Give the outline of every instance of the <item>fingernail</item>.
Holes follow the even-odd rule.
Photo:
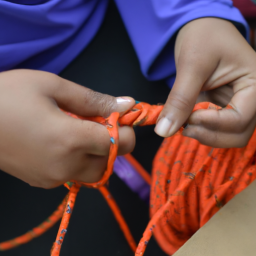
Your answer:
[[[155,128],[155,132],[160,136],[164,137],[168,137],[170,133],[170,130],[172,126],[172,122],[169,119],[165,118],[161,118],[159,122],[157,124]]]
[[[130,97],[117,97],[116,99],[117,105],[116,112],[117,110],[120,114],[121,115],[128,111],[134,104],[134,99]]]

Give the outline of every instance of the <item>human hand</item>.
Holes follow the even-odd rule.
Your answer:
[[[52,188],[72,179],[85,182],[95,182],[100,179],[106,167],[107,163],[110,144],[110,139],[107,129],[103,126],[94,122],[75,119],[65,114],[60,108],[81,116],[101,116],[106,117],[112,112],[124,112],[130,109],[135,103],[132,98],[118,98],[98,93],[52,74],[46,72],[27,70],[16,70],[0,73],[0,114],[1,118],[0,133],[0,169],[34,186],[46,188]],[[119,154],[126,154],[133,149],[135,142],[135,136],[131,127],[121,127],[119,131]]]
[[[224,20],[213,18],[205,18],[195,20],[185,25],[179,32],[176,40],[175,51],[175,59],[177,71],[177,76],[173,88],[170,93],[164,108],[159,117],[155,132],[161,136],[166,137],[173,135],[184,123],[189,122],[188,126],[183,132],[184,135],[198,140],[203,144],[215,147],[242,147],[246,145],[250,138],[255,128],[256,120],[256,103],[255,99],[256,95],[256,54],[232,23]],[[224,109],[220,111],[212,110],[201,110],[191,113],[200,91],[209,91],[215,89],[215,101],[223,102],[222,86],[229,90],[228,94],[231,98],[229,103],[225,95],[225,106],[228,102],[234,109]],[[230,94],[230,87],[232,90]]]

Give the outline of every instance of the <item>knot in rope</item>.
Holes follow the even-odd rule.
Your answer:
[[[93,183],[87,183],[72,181],[64,184],[70,190],[67,196],[52,216],[49,217],[50,223],[45,228],[41,225],[34,229],[33,238],[29,232],[12,240],[0,243],[0,250],[5,250],[26,242],[46,231],[51,226],[63,215],[59,230],[51,252],[51,256],[58,256],[66,233],[77,195],[81,186],[96,188],[101,192],[114,214],[131,248],[137,256],[142,256],[153,233],[162,249],[170,256],[180,247],[227,202],[249,185],[256,177],[255,153],[256,135],[255,131],[246,148],[218,149],[205,146],[195,140],[182,136],[183,127],[173,136],[164,140],[153,162],[150,199],[150,213],[151,219],[138,246],[138,248],[123,218],[119,209],[105,185],[113,171],[113,165],[117,156],[118,146],[118,125],[142,126],[155,124],[160,113],[164,109],[162,105],[150,105],[146,103],[140,102],[120,118],[119,113],[112,113],[108,118],[96,117],[83,117],[68,113],[72,117],[99,123],[106,127],[110,136],[110,150],[107,168],[100,181]],[[130,156],[125,157],[149,184],[151,178],[136,161]],[[196,105],[192,112],[201,109],[222,109],[212,103],[204,102]]]

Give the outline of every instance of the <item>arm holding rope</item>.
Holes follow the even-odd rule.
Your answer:
[[[0,135],[0,169],[34,186],[46,188],[55,187],[73,179],[85,182],[93,182],[99,180],[103,173],[107,162],[110,144],[108,132],[103,125],[86,120],[78,120],[66,115],[60,108],[73,113],[84,116],[102,116],[106,117],[112,112],[125,112],[135,104],[134,100],[128,97],[118,98],[98,93],[52,74],[46,72],[27,70],[16,70],[0,73],[0,114],[1,118]],[[133,149],[135,142],[133,129],[129,127],[119,128],[120,140],[120,148],[119,153],[125,154]]]

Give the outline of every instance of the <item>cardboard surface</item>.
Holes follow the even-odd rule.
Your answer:
[[[211,220],[207,223],[192,236],[173,256],[256,256],[256,180],[251,185],[235,197],[228,203],[217,213],[213,216]]]

